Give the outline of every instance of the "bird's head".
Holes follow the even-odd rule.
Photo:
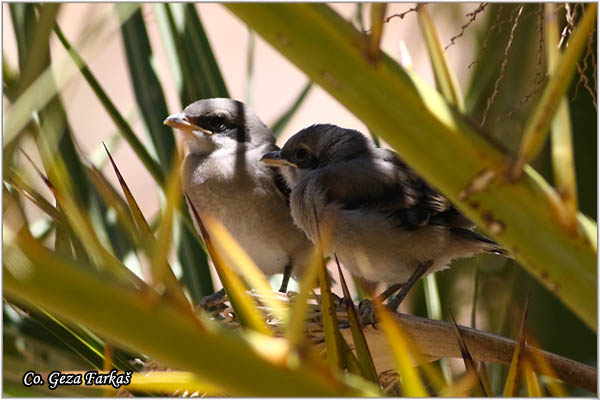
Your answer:
[[[165,119],[164,124],[170,126],[183,136],[184,140],[187,144],[190,152],[194,154],[209,154],[216,150],[223,148],[229,148],[233,150],[240,148],[247,149],[274,142],[273,134],[251,109],[242,102],[224,98],[202,99],[189,105],[181,113],[172,115]]]
[[[267,153],[261,158],[262,162],[281,168],[288,183],[293,187],[303,176],[311,171],[336,163],[346,161],[369,153],[373,145],[365,136],[358,131],[344,128],[329,124],[317,124],[304,129],[295,134],[288,140],[280,151]]]

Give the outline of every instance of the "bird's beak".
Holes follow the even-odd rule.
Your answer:
[[[288,166],[292,167],[297,168],[297,165],[287,160],[282,158],[279,151],[275,151],[264,154],[261,158],[260,161],[266,164],[277,167]]]
[[[209,130],[207,130],[197,125],[192,123],[188,117],[183,113],[175,114],[168,117],[163,121],[163,124],[179,130],[187,134],[192,134],[196,131],[209,135],[214,134]]]

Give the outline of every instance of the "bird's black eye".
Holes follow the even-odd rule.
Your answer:
[[[217,132],[221,132],[226,130],[227,127],[226,124],[225,118],[221,116],[214,116],[212,117],[211,117],[209,122],[213,131]]]
[[[295,154],[295,157],[298,162],[300,162],[304,161],[308,158],[309,154],[308,150],[302,148],[298,150],[297,150]]]

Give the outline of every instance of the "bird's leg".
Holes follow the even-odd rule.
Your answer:
[[[412,288],[415,284],[429,269],[433,265],[433,261],[428,261],[428,262],[420,264],[416,270],[412,274],[408,281],[401,285],[400,292],[392,299],[387,303],[388,308],[393,311],[396,311],[399,306]]]
[[[205,296],[199,301],[198,307],[202,309],[207,310],[213,307],[218,307],[223,301],[224,296],[225,297],[226,293],[224,287],[222,289],[210,295]]]
[[[403,287],[406,284],[402,284],[398,283],[399,284],[394,284],[392,285],[378,296],[378,299],[382,302],[389,298],[391,296]]]
[[[280,288],[279,287],[279,292],[283,293],[287,293],[287,289],[292,270],[292,262],[290,261],[285,267],[283,275],[283,279]]]

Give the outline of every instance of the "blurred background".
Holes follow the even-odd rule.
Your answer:
[[[254,49],[253,78],[250,86],[247,81],[249,32],[246,25],[221,5],[208,3],[196,6],[230,94],[232,98],[250,103],[255,112],[269,125],[288,109],[307,83],[306,76],[257,35],[253,35]],[[148,143],[143,122],[138,114],[118,19],[112,4],[73,3],[63,5],[58,20],[65,34],[76,47],[121,112],[136,121],[132,126],[143,142]],[[82,75],[75,75],[63,90],[64,106],[78,141],[84,151],[91,151],[115,132],[114,125]],[[283,144],[288,137],[304,127],[317,122],[328,122],[366,132],[366,128],[361,122],[318,86],[311,89],[303,104],[284,130],[277,143]],[[414,35],[418,30],[414,13],[408,13],[404,19],[396,17],[386,25],[381,48],[399,61],[403,42],[416,71],[430,83],[434,83],[427,52],[419,35]],[[169,69],[169,62],[152,4],[143,4],[141,10],[152,45],[154,67],[166,99],[169,113],[180,112],[187,104],[180,104],[177,86]],[[156,192],[152,190],[152,180],[128,146],[123,145],[115,153],[115,159],[124,169],[125,177],[136,177],[128,180],[133,192],[140,195],[140,204],[145,214],[151,215],[159,209]],[[463,61],[473,59],[475,38],[479,24],[477,20],[473,26],[447,53],[450,63],[455,67],[462,87],[467,88],[469,72]],[[449,7],[432,7],[442,37],[448,45],[451,37],[460,32],[453,20],[467,22],[463,14],[477,6],[469,4],[461,4]],[[18,60],[16,43],[7,5],[3,5],[3,48],[6,62],[15,64]],[[347,18],[352,18],[356,11],[356,4],[333,3],[332,7]],[[52,59],[60,59],[66,56],[66,50],[54,37],[51,41]],[[414,4],[389,4],[388,16],[408,11]],[[84,42],[84,46],[77,47],[77,42]]]
[[[445,53],[464,93],[471,118],[478,124],[487,113],[483,129],[512,152],[517,148],[527,112],[537,97],[545,72],[545,58],[540,56],[542,39],[539,26],[539,6],[527,5],[515,25],[515,5],[466,3],[462,4],[430,4],[430,10],[443,44],[448,46]],[[481,256],[470,260],[455,261],[452,269],[437,274],[443,319],[449,320],[448,312],[452,311],[459,323],[514,338],[524,300],[529,297],[528,327],[544,349],[596,366],[596,336],[570,312],[514,262],[492,256]],[[247,102],[267,125],[271,125],[292,107],[309,82],[306,76],[220,4],[196,4],[196,8],[231,98]],[[138,106],[120,23],[113,3],[71,3],[61,7],[57,20],[65,35],[78,51],[117,108],[129,121],[138,138],[156,155],[146,123]],[[592,95],[575,77],[570,93],[580,210],[596,220],[597,113]],[[102,141],[114,141],[117,128],[84,78],[74,73],[61,90],[60,95],[73,136],[82,153],[90,155],[99,151]],[[417,25],[414,2],[388,4],[381,48],[404,66],[412,69],[429,83],[435,85],[427,50]],[[152,66],[164,95],[168,113],[155,117],[160,120],[183,109],[180,94],[181,83],[173,72],[171,52],[161,33],[164,28],[156,14],[160,4],[142,4],[139,11],[150,39]],[[296,131],[311,124],[328,122],[369,133],[365,125],[319,87],[314,84],[278,137],[280,146]],[[115,160],[148,221],[157,214],[162,201],[153,178],[128,144],[122,140],[112,150]],[[18,49],[8,4],[3,4],[3,63],[15,67],[19,64]],[[367,6],[361,11],[358,4],[335,3],[330,6],[358,27],[360,15],[369,29]],[[428,312],[422,283],[403,305],[403,311],[425,316]],[[50,40],[50,51],[55,76],[61,74],[60,66],[71,62],[62,44],[53,34]],[[548,180],[552,180],[549,152],[546,148],[534,165]],[[33,142],[25,136],[20,146],[38,166],[41,162]],[[119,185],[109,164],[101,169],[120,194]],[[39,191],[53,204],[53,196],[39,179],[32,179]],[[43,214],[28,202],[25,209],[32,222]],[[595,59],[583,74],[593,80],[596,74]],[[556,11],[562,28],[566,23],[564,7]],[[20,158],[19,167],[33,176],[31,167]],[[506,45],[514,27],[514,43]],[[4,96],[3,111],[12,104]],[[453,368],[461,368],[462,361],[457,360]],[[485,110],[491,97],[494,105]],[[474,298],[478,307],[473,313]],[[593,38],[592,49],[597,49]]]

